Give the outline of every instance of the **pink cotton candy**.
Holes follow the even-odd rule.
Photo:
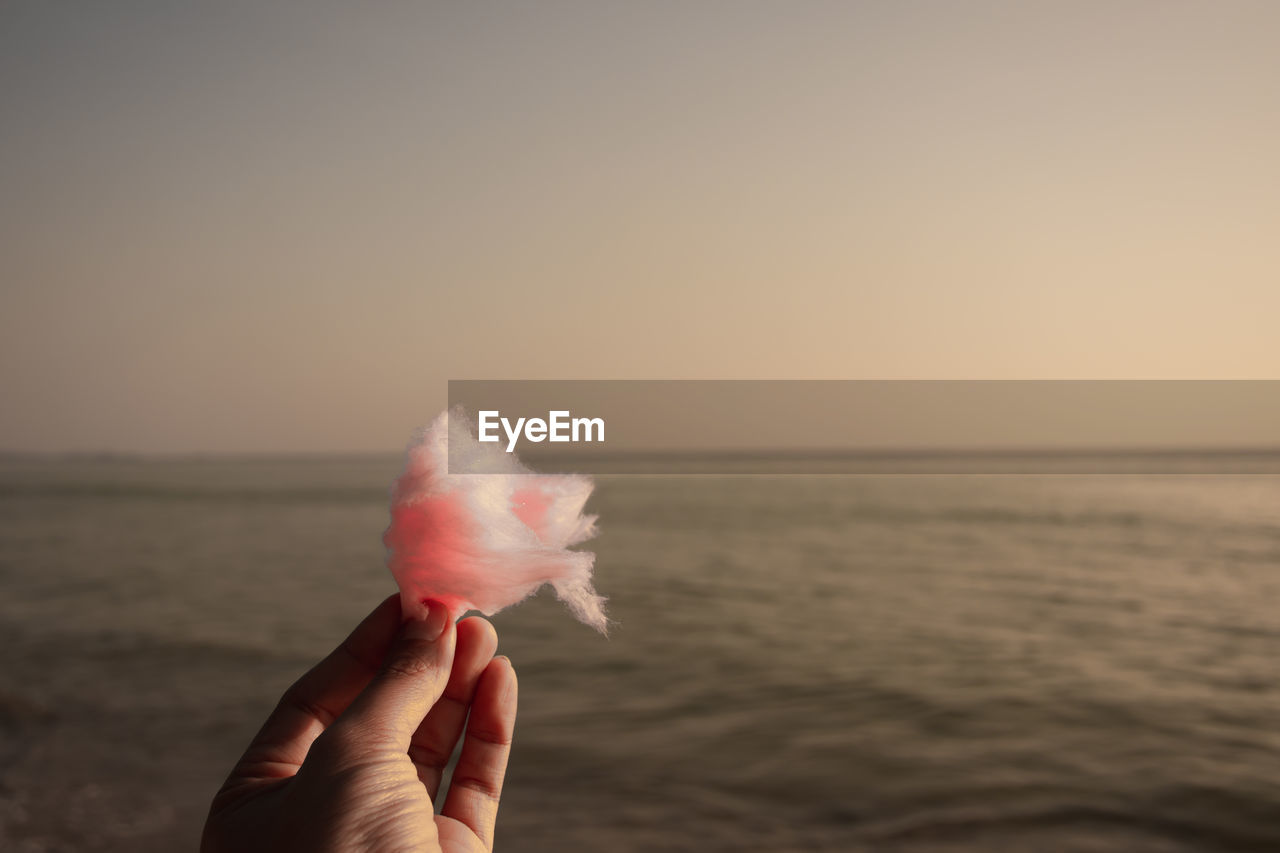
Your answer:
[[[390,525],[382,538],[388,550],[388,564],[400,588],[404,612],[422,613],[424,599],[436,599],[448,605],[455,619],[468,609],[491,615],[530,596],[547,582],[580,620],[604,633],[607,626],[602,599],[590,585],[595,554],[568,549],[594,536],[596,516],[584,516],[581,511],[594,486],[584,475],[534,474],[498,444],[482,444],[472,435],[463,409],[442,413],[408,448],[406,468],[393,487]],[[500,473],[449,474],[450,443],[455,469],[467,470],[470,462],[483,461],[476,468]]]

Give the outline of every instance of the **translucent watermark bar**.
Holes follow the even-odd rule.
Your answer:
[[[449,407],[465,414],[471,433],[502,453],[514,452],[534,470],[617,474],[1280,474],[1280,380],[848,380],[450,380]],[[450,454],[450,473],[486,473],[483,456]]]

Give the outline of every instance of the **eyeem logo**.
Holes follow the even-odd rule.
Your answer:
[[[568,410],[549,411],[547,420],[539,418],[518,418],[513,425],[509,419],[502,417],[496,409],[478,412],[478,437],[480,442],[499,442],[501,437],[497,434],[499,427],[505,432],[507,440],[506,452],[512,453],[522,433],[525,440],[537,443],[546,440],[553,442],[604,442],[604,420],[600,418],[573,418]]]

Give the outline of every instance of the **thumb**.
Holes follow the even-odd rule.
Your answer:
[[[406,618],[385,659],[381,669],[342,715],[340,722],[357,739],[369,738],[385,742],[389,740],[399,749],[407,750],[413,734],[429,710],[440,698],[448,681],[455,651],[456,630],[448,608],[437,600],[423,601],[425,615]]]

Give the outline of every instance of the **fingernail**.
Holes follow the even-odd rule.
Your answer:
[[[449,621],[449,611],[445,604],[436,600],[429,599],[422,602],[427,611],[424,618],[408,620],[403,627],[403,632],[405,636],[432,642],[438,639],[443,633]]]

